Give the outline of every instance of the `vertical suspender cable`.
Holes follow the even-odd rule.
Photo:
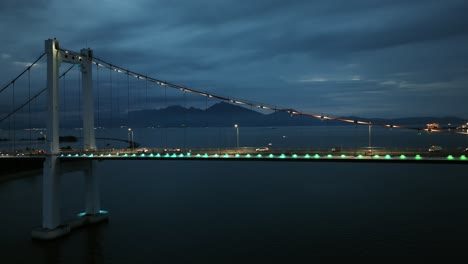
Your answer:
[[[100,121],[100,102],[99,85],[99,67],[96,63],[96,84],[97,102],[97,127],[99,127],[101,126]]]
[[[31,117],[31,103],[29,103],[28,106],[28,118],[29,136],[29,141],[31,145],[32,145],[32,134]],[[31,83],[30,68],[28,71],[28,101],[31,101]],[[32,146],[31,147],[32,150]]]
[[[127,70],[127,127],[130,127],[129,121],[130,105],[130,88],[129,77],[129,73]]]
[[[13,147],[13,151],[15,151],[15,144],[16,138],[15,136],[16,132],[15,115],[12,116],[13,128],[13,136],[12,141]],[[13,82],[12,93],[12,99],[13,111],[15,111],[15,82]]]
[[[112,74],[112,66],[111,64],[109,69],[110,87],[110,120],[110,127],[113,128],[113,91]]]

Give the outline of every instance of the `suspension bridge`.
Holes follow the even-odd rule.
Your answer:
[[[33,230],[32,237],[40,239],[51,239],[67,234],[75,227],[107,220],[107,212],[101,210],[99,194],[98,177],[94,172],[97,161],[112,160],[222,160],[255,161],[348,162],[428,163],[468,164],[465,149],[458,149],[439,151],[400,149],[376,149],[371,147],[369,136],[369,148],[345,148],[338,150],[283,148],[256,148],[240,147],[237,133],[237,147],[199,148],[171,148],[139,145],[134,139],[130,116],[131,110],[143,110],[152,106],[148,99],[155,90],[164,95],[164,106],[167,107],[168,92],[174,95],[178,93],[182,96],[185,108],[188,95],[202,97],[213,102],[221,101],[247,108],[282,113],[289,115],[368,127],[369,135],[373,126],[393,130],[413,130],[420,132],[447,134],[455,136],[468,134],[466,130],[434,127],[415,127],[335,117],[327,115],[310,113],[215,94],[179,85],[139,73],[117,65],[95,56],[90,48],[76,52],[62,48],[56,39],[45,40],[45,51],[19,74],[0,89],[0,98],[8,107],[0,120],[2,131],[0,160],[43,160],[43,209],[42,227]],[[85,176],[86,192],[86,208],[73,223],[64,224],[60,219],[58,191],[60,176],[70,170],[82,170]],[[115,148],[109,145],[97,146],[95,132],[105,127],[120,127],[128,131],[127,146]],[[61,148],[60,138],[62,129],[60,123],[72,128],[80,134],[76,137],[82,140],[83,146],[70,148]],[[45,74],[35,73],[41,68],[47,69]],[[70,67],[61,70],[60,64],[66,64]],[[46,57],[45,67],[42,61]]]

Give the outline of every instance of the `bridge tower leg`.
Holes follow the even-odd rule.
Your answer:
[[[86,213],[79,213],[79,218],[66,224],[62,224],[60,218],[59,189],[60,177],[64,169],[74,166],[71,164],[61,164],[59,157],[59,111],[58,72],[60,63],[64,62],[80,64],[83,82],[83,118],[84,148],[87,150],[96,150],[94,127],[94,117],[92,83],[92,50],[88,49],[83,49],[80,54],[60,50],[58,41],[54,39],[45,40],[45,49],[47,56],[47,115],[46,158],[44,163],[43,176],[43,210],[42,227],[32,230],[32,237],[39,239],[53,239],[67,234],[74,228],[82,226],[90,223],[95,223],[108,220],[107,212],[100,210],[100,196],[98,178],[94,171],[96,165],[96,161],[88,160],[73,164],[78,168],[84,170],[86,194]]]

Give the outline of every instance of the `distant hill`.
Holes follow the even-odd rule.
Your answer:
[[[184,126],[193,127],[208,127],[231,126],[238,124],[244,126],[306,126],[323,125],[325,121],[329,125],[346,125],[346,123],[335,121],[329,121],[312,118],[305,116],[293,115],[283,112],[273,112],[269,114],[265,114],[240,106],[224,102],[220,102],[206,109],[186,108],[179,106],[171,106],[166,108],[160,109],[133,111],[129,113],[130,126],[137,127],[158,127],[180,127]],[[439,123],[443,126],[456,126],[466,122],[466,120],[456,117],[413,117],[393,119],[369,118],[362,118],[354,116],[343,117],[343,118],[355,120],[370,121],[377,123],[404,125],[408,125],[418,127],[423,127],[428,123]],[[121,123],[127,123],[125,118]]]

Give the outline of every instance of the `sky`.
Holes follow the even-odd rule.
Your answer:
[[[148,0],[119,1],[101,0],[66,1],[58,0],[1,0],[0,5],[0,31],[2,35],[0,85],[6,84],[42,53],[45,39],[56,38],[63,48],[77,51],[86,47],[93,49],[95,56],[125,68],[177,84],[203,91],[307,112],[338,116],[350,116],[395,118],[414,116],[456,116],[468,119],[468,4],[467,0],[345,0],[259,0],[251,1],[229,0],[202,0],[194,1]],[[159,93],[150,94],[149,102],[160,102]],[[0,101],[3,106],[9,103]]]

